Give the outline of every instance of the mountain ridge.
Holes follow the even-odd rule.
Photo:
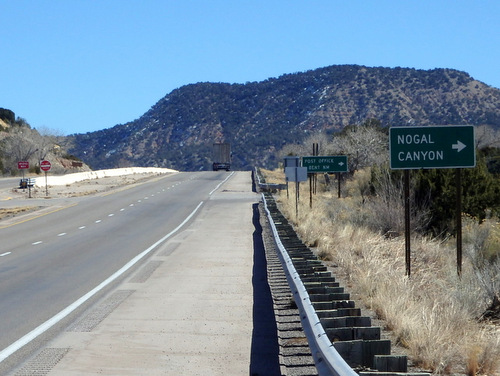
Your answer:
[[[500,124],[500,91],[472,78],[469,74],[452,69],[440,68],[425,70],[406,68],[367,67],[358,65],[335,65],[304,72],[288,74],[258,82],[239,84],[205,82],[186,85],[174,90],[163,97],[138,119],[100,131],[68,136],[72,142],[71,152],[96,169],[135,166],[166,167],[182,170],[210,170],[211,160],[211,143],[216,142],[231,142],[233,151],[233,166],[237,169],[248,169],[255,165],[271,168],[278,164],[278,152],[285,144],[298,143],[314,132],[334,133],[349,125],[361,124],[368,119],[376,117],[384,126],[454,124],[489,125],[497,129]]]

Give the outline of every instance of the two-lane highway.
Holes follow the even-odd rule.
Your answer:
[[[193,217],[202,203],[221,182],[228,177],[229,173],[198,172],[169,175],[163,178],[109,194],[79,199],[72,205],[45,215],[0,229],[0,334],[0,363],[41,333],[78,306],[87,295],[122,270],[149,253],[157,245]]]

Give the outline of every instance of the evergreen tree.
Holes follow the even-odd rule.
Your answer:
[[[456,206],[456,169],[428,169],[416,171],[413,176],[415,187],[415,196],[417,202],[430,199],[431,218],[428,229],[435,235],[454,232],[454,222]],[[490,214],[496,216],[500,215],[500,180],[488,171],[485,159],[479,154],[476,167],[461,170],[462,212],[468,214],[481,222]]]

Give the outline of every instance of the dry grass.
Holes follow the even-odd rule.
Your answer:
[[[0,220],[5,218],[9,218],[20,214],[25,214],[38,209],[38,207],[30,206],[25,206],[23,207],[4,208],[0,208]]]
[[[318,254],[333,261],[347,278],[351,291],[361,298],[364,304],[384,320],[386,327],[392,331],[398,343],[406,348],[409,356],[415,364],[436,374],[500,375],[500,330],[493,325],[478,322],[477,318],[486,307],[483,288],[479,282],[472,264],[465,258],[461,278],[457,277],[455,244],[413,236],[411,241],[412,257],[410,279],[406,275],[404,236],[389,238],[374,230],[371,224],[377,221],[377,213],[370,212],[363,197],[362,182],[354,180],[347,183],[343,189],[345,198],[338,199],[336,190],[331,191],[322,186],[314,197],[312,210],[309,206],[309,183],[302,183],[297,217],[295,203],[295,184],[289,184],[289,199],[285,190],[276,196],[280,208],[292,223],[304,242],[317,247]],[[283,183],[282,171],[263,171],[268,182]]]

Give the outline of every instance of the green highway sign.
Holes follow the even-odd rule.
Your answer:
[[[308,173],[335,172],[348,172],[347,156],[308,156],[306,157],[302,157],[302,166],[307,168]]]
[[[455,126],[421,126],[399,127],[391,127],[389,131],[390,165],[391,169],[410,169],[451,168],[460,168],[475,167],[476,163],[474,131],[474,127],[465,125]]]

